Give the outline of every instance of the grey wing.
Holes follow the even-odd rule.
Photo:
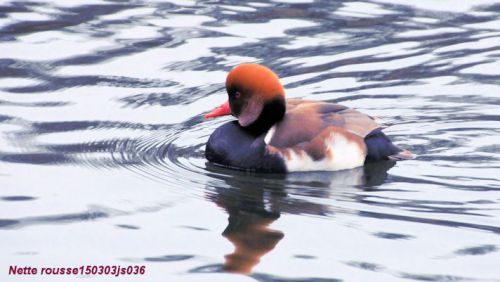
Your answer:
[[[371,117],[354,110],[341,105],[324,102],[291,99],[287,101],[287,111],[284,119],[274,126],[270,135],[266,137],[268,144],[278,147],[288,147],[310,141],[327,128],[332,126],[344,129],[360,137],[365,138],[371,131],[381,127]]]
[[[331,111],[324,110],[323,113],[326,122],[338,127],[342,128],[363,138],[364,138],[374,130],[382,127],[376,122],[374,118],[368,115],[362,113],[356,110],[342,106],[333,104],[329,104],[329,105],[325,107]]]

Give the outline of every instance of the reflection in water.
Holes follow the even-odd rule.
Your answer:
[[[277,187],[275,190],[267,190],[265,182],[254,181],[250,182],[231,179],[226,181],[230,188],[225,188],[217,189],[215,193],[209,193],[207,196],[219,206],[225,209],[229,216],[228,224],[222,235],[234,245],[234,249],[233,253],[226,255],[223,268],[225,271],[242,273],[251,273],[253,267],[260,262],[261,257],[273,249],[284,236],[283,232],[273,229],[268,226],[280,217],[279,201],[287,195]]]
[[[282,213],[310,215],[324,215],[330,212],[330,207],[311,202],[288,198],[287,187],[293,186],[315,187],[303,192],[316,195],[321,194],[321,197],[330,198],[329,192],[340,187],[351,187],[355,190],[357,185],[371,190],[373,186],[382,184],[387,176],[387,171],[394,166],[395,161],[381,161],[351,170],[347,170],[332,172],[294,173],[287,175],[279,175],[235,173],[232,177],[225,180],[228,188],[216,188],[215,193],[211,192],[212,186],[206,188],[210,190],[206,197],[224,209],[229,215],[228,224],[222,235],[234,245],[234,252],[225,256],[225,261],[222,268],[226,271],[248,274],[260,261],[262,257],[274,249],[279,242],[285,235],[282,231],[273,229],[270,225],[278,219]],[[227,170],[209,164],[212,171]]]
[[[250,211],[241,210],[237,211],[229,212],[229,224],[222,234],[226,238],[236,247],[233,253],[226,255],[223,270],[231,272],[246,273],[250,273],[255,265],[259,263],[262,256],[271,251],[276,245],[283,238],[284,234],[280,231],[270,229],[269,226],[275,219],[272,214],[260,214]]]

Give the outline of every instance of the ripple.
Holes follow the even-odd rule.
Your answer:
[[[61,214],[49,216],[41,216],[31,217],[19,218],[15,220],[7,219],[0,219],[0,229],[22,228],[23,227],[41,224],[53,224],[70,223],[94,220],[101,218],[105,218],[109,216],[109,214],[105,212],[95,211],[86,212],[71,214]]]
[[[19,196],[10,196],[0,197],[0,200],[12,202],[23,201],[29,201],[36,200],[36,198],[35,197],[27,196],[17,195]]]
[[[493,245],[482,245],[480,246],[465,248],[455,251],[456,254],[461,255],[482,255],[494,252],[499,250],[498,249],[497,246]]]
[[[412,239],[413,237],[414,236],[404,234],[392,233],[382,232],[378,232],[373,234],[374,236],[385,239],[395,239],[397,240],[402,239]]]
[[[195,256],[189,255],[164,255],[166,256],[154,257],[148,257],[144,259],[145,261],[154,262],[173,262],[187,260],[192,258]]]

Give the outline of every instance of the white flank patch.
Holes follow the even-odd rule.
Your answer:
[[[326,157],[323,159],[316,161],[309,156],[304,150],[297,153],[291,149],[288,149],[291,157],[285,157],[286,166],[289,172],[298,171],[333,171],[356,168],[363,165],[365,160],[366,155],[365,150],[355,142],[351,142],[341,133],[337,132],[333,132],[329,137],[324,140],[327,147],[327,151],[331,152],[332,158]]]
[[[276,125],[275,125],[271,127],[268,131],[264,139],[265,144],[269,144],[273,137],[276,129]]]

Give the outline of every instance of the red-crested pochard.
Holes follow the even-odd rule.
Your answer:
[[[210,118],[232,114],[238,120],[226,123],[215,130],[206,144],[206,157],[210,162],[227,167],[244,170],[274,172],[311,171],[329,171],[349,169],[361,166],[367,161],[412,159],[411,153],[394,145],[382,131],[381,127],[372,117],[341,105],[317,101],[293,99],[285,99],[285,91],[276,74],[266,67],[258,64],[241,64],[231,70],[226,79],[226,88],[228,95],[228,101],[204,116]]]

